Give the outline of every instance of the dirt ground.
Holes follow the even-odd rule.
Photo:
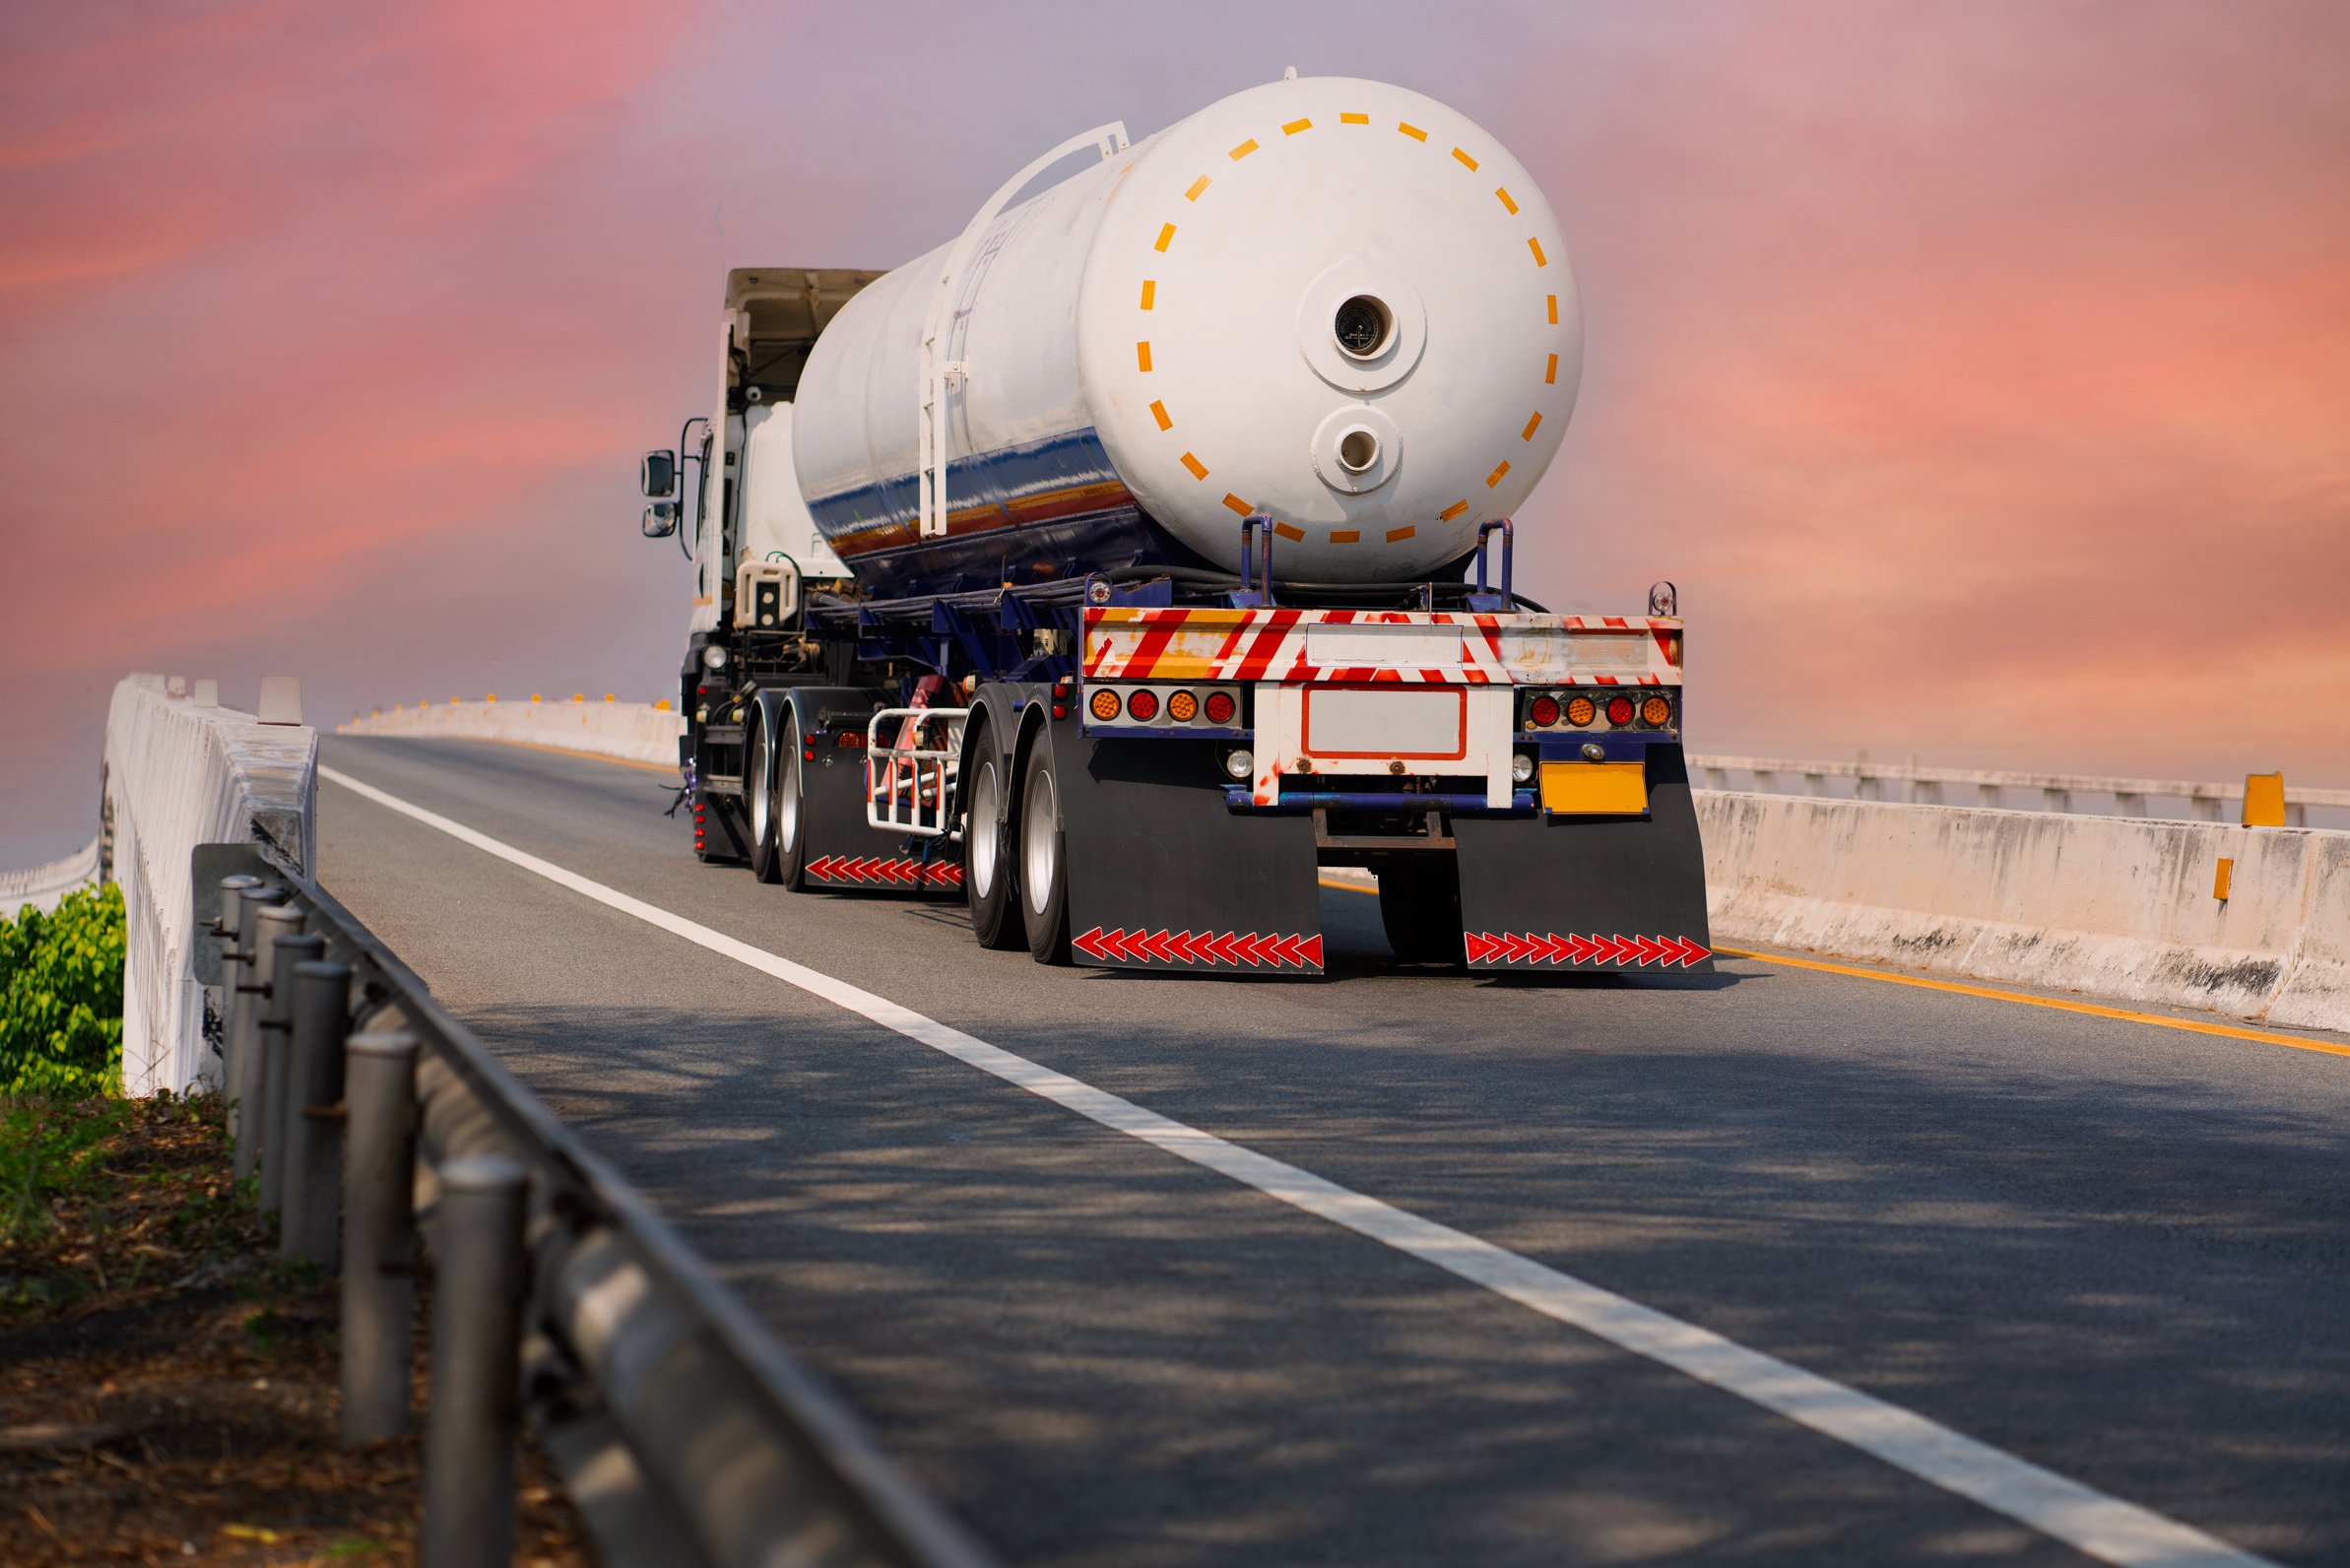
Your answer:
[[[335,1283],[311,1270],[283,1267],[246,1192],[233,1191],[217,1100],[65,1103],[19,1101],[0,1107],[0,1562],[24,1567],[103,1562],[274,1564],[413,1562],[421,1503],[421,1436],[348,1453],[338,1447]],[[582,1530],[534,1445],[524,1445],[517,1562],[567,1565],[592,1563]],[[415,1408],[421,1417],[426,1396],[426,1344],[420,1329]]]

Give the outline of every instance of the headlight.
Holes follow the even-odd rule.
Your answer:
[[[1234,749],[1224,754],[1223,764],[1228,776],[1237,781],[1247,781],[1252,777],[1254,765],[1252,752],[1245,749]]]
[[[724,646],[717,644],[709,644],[702,650],[701,661],[707,669],[714,671],[724,668],[728,661],[728,653]]]
[[[1524,751],[1512,753],[1511,774],[1514,782],[1521,785],[1531,782],[1535,772],[1535,758]]]

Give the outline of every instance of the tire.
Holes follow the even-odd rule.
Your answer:
[[[1017,902],[1013,822],[1002,809],[1008,794],[1006,761],[997,754],[991,726],[983,723],[970,751],[974,759],[966,808],[963,846],[965,860],[963,885],[974,936],[983,948],[1013,950],[1025,945],[1026,933]]]
[[[802,787],[802,749],[796,710],[787,708],[780,727],[785,744],[776,758],[773,823],[775,882],[794,891],[805,890],[808,856],[807,815]]]
[[[782,879],[776,843],[776,817],[775,806],[776,762],[768,738],[768,725],[762,720],[755,722],[747,748],[744,780],[749,812],[751,838],[750,866],[756,882],[773,884]]]
[[[1392,858],[1378,873],[1380,907],[1385,933],[1397,958],[1403,963],[1466,963],[1457,861],[1450,855],[1432,851]]]
[[[1071,964],[1067,893],[1067,851],[1059,801],[1059,788],[1048,740],[1038,737],[1023,763],[1020,805],[1014,840],[1020,849],[1014,882],[1030,955],[1040,963],[1060,966]]]

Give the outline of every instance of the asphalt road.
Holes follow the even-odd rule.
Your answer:
[[[2284,1563],[2350,1560],[2350,1059],[1741,959],[1714,978],[1486,980],[1391,964],[1371,897],[1326,891],[1326,981],[1213,981],[1046,969],[971,942],[959,907],[881,894],[792,894],[694,861],[656,772],[490,744],[330,737],[323,760],[403,800],[1164,1114],[1901,1406],[2035,1465]],[[320,879],[658,1205],[798,1354],[837,1388],[920,1481],[1012,1563],[2081,1563],[2073,1548],[1828,1437],[1079,1116],[798,989],[578,895],[330,782],[320,786]]]

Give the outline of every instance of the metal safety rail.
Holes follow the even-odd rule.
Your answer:
[[[1795,760],[1725,755],[1690,755],[1686,761],[1708,789],[1728,790],[1732,773],[1751,775],[1759,792],[1782,793],[1781,780],[1801,780],[1803,794],[1826,796],[1829,778],[1854,778],[1856,798],[1865,800],[1901,799],[1913,804],[1968,804],[1996,809],[2008,806],[2010,790],[2048,812],[2072,813],[2075,795],[2110,796],[2119,817],[2147,817],[2149,799],[2186,802],[2193,819],[2220,821],[2225,802],[2244,800],[2245,784],[1962,768],[1870,761]],[[2350,809],[2350,790],[2283,786],[2288,825],[2304,825],[2308,807]],[[1945,790],[1973,790],[1973,800],[1948,798]],[[1901,787],[1900,796],[1887,795],[1888,784]]]
[[[282,1255],[341,1273],[342,1441],[351,1446],[391,1438],[410,1428],[411,1350],[420,1262],[430,1264],[432,1308],[421,1560],[430,1568],[509,1563],[514,1547],[515,1442],[522,1413],[533,1414],[607,1560],[619,1564],[985,1565],[988,1555],[913,1485],[845,1409],[765,1334],[644,1200],[529,1093],[350,912],[262,845],[205,845],[196,850],[196,931],[215,947],[196,966],[220,976],[220,1045],[238,1179],[257,1173],[261,1208],[279,1218]]]
[[[971,709],[897,707],[880,710],[869,722],[867,734],[867,819],[870,826],[960,842],[962,835],[952,814],[964,727]]]

